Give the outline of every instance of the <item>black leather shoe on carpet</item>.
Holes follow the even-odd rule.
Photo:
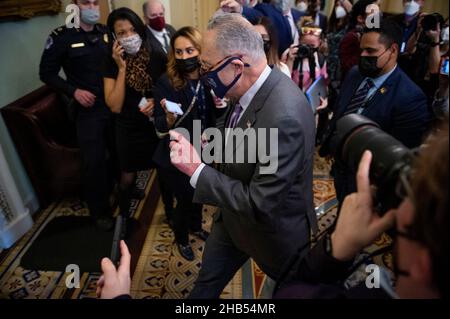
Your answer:
[[[194,258],[194,253],[190,245],[189,244],[185,245],[177,244],[180,253],[186,260],[191,261],[193,261],[195,257]]]
[[[202,240],[205,241],[208,239],[209,235],[209,233],[208,232],[204,230],[199,230],[201,231],[193,232],[192,234]]]
[[[103,216],[95,218],[95,223],[98,228],[103,231],[109,231],[113,229],[114,225],[114,220],[110,217],[106,216]]]

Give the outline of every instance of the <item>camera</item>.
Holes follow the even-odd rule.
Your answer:
[[[297,58],[301,59],[306,58],[308,58],[312,56],[314,52],[314,51],[310,46],[303,44],[299,44],[298,47]]]
[[[444,19],[442,15],[438,13],[435,13],[424,16],[424,17],[421,24],[424,32],[429,31],[437,31],[437,27],[438,23],[441,27],[444,23]]]
[[[413,151],[406,147],[400,142],[393,137],[381,130],[378,124],[361,115],[355,114],[351,114],[341,118],[337,123],[336,129],[336,133],[330,142],[330,149],[331,153],[338,162],[352,172],[356,173],[363,154],[366,150],[370,150],[373,155],[370,170],[370,176],[371,184],[375,185],[377,189],[375,200],[378,211],[382,214],[393,208],[397,208],[403,199],[399,197],[397,188],[399,179],[402,173],[409,173],[412,162],[415,156]]]

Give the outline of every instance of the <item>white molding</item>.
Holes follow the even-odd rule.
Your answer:
[[[33,221],[30,215],[30,210],[26,208],[21,198],[10,170],[8,163],[5,158],[2,146],[0,145],[0,187],[7,203],[8,211],[11,213],[2,229],[0,229],[0,248],[9,248],[22,236],[32,227]]]
[[[8,223],[4,229],[0,231],[0,249],[8,249],[18,240],[30,229],[31,229],[33,225],[33,221],[27,208],[26,211],[21,215],[15,218],[12,222]]]
[[[33,194],[29,194],[29,195],[24,202],[24,206],[28,209],[30,214],[33,215],[39,210],[40,206],[40,205],[36,195],[35,197]]]

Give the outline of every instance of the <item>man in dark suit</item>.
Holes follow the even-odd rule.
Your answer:
[[[292,8],[293,0],[272,0],[271,3],[260,3],[253,7],[247,6],[243,6],[238,2],[234,0],[226,0],[221,2],[221,7],[226,8],[230,11],[240,13],[249,21],[253,24],[257,23],[258,19],[264,16],[268,17],[273,23],[278,34],[279,46],[279,53],[280,57],[292,44],[299,44],[299,34],[297,24],[301,15],[300,11]]]
[[[147,26],[146,31],[147,39],[152,51],[150,61],[151,66],[150,69],[152,79],[155,84],[160,76],[166,72],[168,60],[167,56],[170,48],[170,41],[176,30],[170,25],[165,22],[165,9],[162,3],[158,0],[149,0],[143,4],[144,19]]]
[[[318,26],[322,29],[322,33],[325,35],[328,30],[328,20],[327,16],[320,12],[321,8],[321,1],[319,0],[309,0],[307,12],[301,12],[300,20],[304,17],[308,16],[312,17],[314,24]]]
[[[397,66],[397,62],[402,36],[401,28],[394,20],[384,20],[378,29],[366,29],[361,39],[361,54],[359,66],[352,69],[343,83],[342,88],[334,109],[334,115],[324,139],[323,145],[319,155],[326,156],[330,155],[330,144],[335,133],[336,123],[340,118],[347,114],[356,113],[364,115],[380,125],[381,129],[394,137],[408,147],[412,148],[420,145],[429,127],[431,117],[427,105],[426,97],[420,88]],[[355,177],[354,173],[350,172],[335,160],[332,171],[338,199],[341,204],[345,196],[356,191]]]
[[[318,229],[313,204],[312,181],[315,130],[313,114],[304,95],[292,81],[276,69],[268,67],[261,37],[246,19],[234,14],[223,14],[213,18],[203,39],[201,60],[205,81],[210,84],[218,97],[226,96],[237,103],[231,107],[220,129],[225,129],[225,157],[229,159],[244,155],[243,163],[226,159],[219,171],[198,161],[198,156],[186,139],[176,132],[171,132],[173,140],[170,145],[172,162],[180,170],[191,177],[191,184],[195,189],[194,202],[218,206],[211,233],[206,244],[201,270],[194,289],[191,293],[190,298],[218,298],[223,289],[243,264],[251,257],[271,279],[275,279],[279,276],[286,261],[298,248],[308,243],[311,233]],[[257,145],[239,136],[235,144],[233,135],[240,129],[256,135]],[[258,150],[270,144],[270,155],[266,158]],[[278,128],[278,135],[269,143],[270,129]],[[270,163],[276,163],[275,169],[269,170]],[[266,141],[260,138],[265,135]]]

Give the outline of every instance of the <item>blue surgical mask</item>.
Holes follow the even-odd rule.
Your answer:
[[[210,71],[206,73],[202,76],[202,80],[206,86],[209,86],[213,90],[215,94],[218,98],[223,99],[229,91],[238,81],[242,77],[242,73],[235,77],[235,79],[228,85],[223,84],[219,77],[218,73],[221,71],[234,61],[242,59],[238,57],[230,57],[224,64],[214,71]],[[244,64],[245,67],[249,67],[249,64]]]
[[[81,21],[86,24],[92,25],[97,24],[100,18],[100,13],[98,9],[81,9]]]

